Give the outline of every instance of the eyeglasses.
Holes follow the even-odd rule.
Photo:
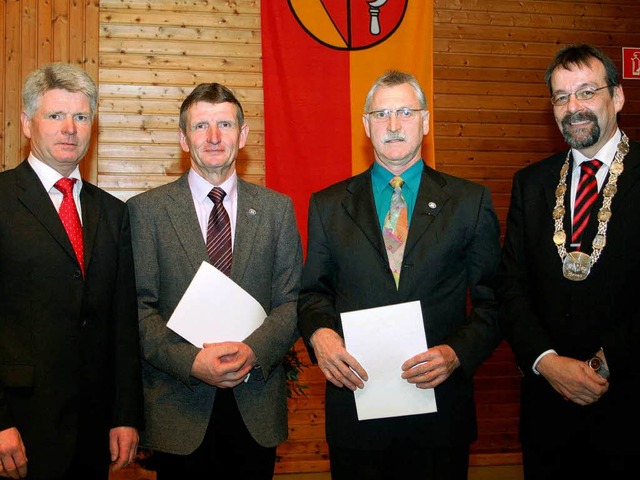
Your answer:
[[[597,92],[603,89],[611,87],[608,85],[598,88],[586,87],[579,89],[572,93],[564,93],[556,94],[550,97],[550,100],[553,106],[562,106],[568,103],[570,99],[571,95],[574,95],[578,101],[582,102],[591,100],[596,96]]]
[[[412,120],[416,117],[418,112],[424,111],[424,109],[415,109],[404,107],[399,109],[393,110],[387,109],[368,112],[365,114],[369,116],[371,121],[378,123],[386,122],[391,118],[392,114],[395,114],[396,118],[403,122],[407,122]]]

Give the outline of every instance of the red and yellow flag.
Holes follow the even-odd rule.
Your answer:
[[[261,2],[265,121],[266,185],[291,196],[294,201],[298,223],[305,237],[308,203],[311,193],[367,169],[374,159],[370,143],[364,132],[362,119],[365,97],[374,80],[389,69],[400,70],[413,74],[424,88],[430,108],[432,104],[433,53],[433,1],[429,0],[268,0]],[[423,157],[430,165],[434,165],[432,133],[424,142]]]

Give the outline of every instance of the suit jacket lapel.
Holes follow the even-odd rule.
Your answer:
[[[410,225],[404,255],[406,259],[413,249],[420,240],[448,200],[449,196],[445,189],[446,183],[443,177],[425,164],[414,210]]]
[[[356,176],[348,183],[345,196],[342,202],[343,207],[346,213],[360,229],[384,262],[388,264],[388,259],[376,210],[373,194],[370,168],[368,171]]]
[[[99,221],[102,214],[102,210],[101,205],[95,196],[95,192],[92,185],[88,185],[87,183],[83,183],[83,187],[80,196],[82,215],[84,246],[84,257],[85,265],[89,265],[92,253]]]
[[[205,243],[199,225],[190,188],[188,182],[188,174],[184,174],[181,178],[168,186],[167,195],[166,209],[168,217],[183,248],[185,254],[195,271],[197,271],[203,261],[209,261]]]
[[[25,159],[16,169],[16,180],[18,187],[23,190],[18,197],[19,200],[43,226],[51,235],[54,240],[75,260],[76,256],[64,227],[54,206],[48,193],[44,188],[38,177]]]
[[[256,195],[257,191],[252,184],[239,178],[238,181],[238,201],[232,265],[230,277],[239,284],[242,280],[252,254],[252,248],[260,220],[262,211]]]
[[[630,151],[625,157],[623,161],[624,170],[617,180],[617,190],[612,200],[611,208],[612,212],[612,220],[616,218],[616,205],[620,202],[624,202],[623,198],[638,183],[640,176],[640,153],[638,144],[630,141]],[[590,253],[592,250],[592,241],[595,237],[597,233],[599,222],[597,217],[604,200],[603,191],[604,186],[600,190],[597,200],[592,207],[591,214],[583,235],[582,245],[581,250]],[[608,182],[609,176],[606,177],[604,185]]]
[[[617,190],[612,202],[612,218],[615,218],[616,206],[617,202],[623,202],[623,198],[637,184],[640,179],[640,152],[638,143],[630,141],[630,150],[623,160],[624,170],[617,180]],[[598,197],[592,208],[590,217],[582,237],[583,244],[581,250],[587,252],[591,252],[592,248],[591,243],[597,233],[599,223],[597,217],[604,200],[603,191],[604,186],[600,190]],[[565,226],[567,232],[571,232],[570,218]],[[605,180],[604,185],[608,183],[609,175]],[[565,205],[569,205],[568,199]]]
[[[544,172],[545,176],[540,183],[543,186],[548,185],[550,188],[543,187],[541,190],[544,195],[544,204],[547,208],[544,214],[548,214],[551,222],[554,222],[551,216],[556,204],[556,192],[560,179],[561,170],[566,158],[566,152],[557,155],[555,161]],[[564,201],[566,211],[571,213],[570,204],[570,198],[573,162],[572,157],[569,160],[569,169],[567,173],[566,182],[567,187],[566,189]],[[565,214],[565,232],[571,232],[571,217]]]
[[[634,186],[636,186],[640,178],[640,144],[633,141],[629,141],[630,147],[629,153],[625,157],[623,161],[624,170],[620,175],[617,182],[617,191],[613,199],[614,206],[616,201],[620,201]],[[615,216],[615,210],[611,209],[614,213]]]

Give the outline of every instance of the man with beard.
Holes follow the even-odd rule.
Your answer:
[[[545,74],[556,121],[570,149],[523,169],[515,174],[499,279],[499,293],[503,328],[523,375],[520,424],[525,480],[580,478],[633,478],[640,460],[640,442],[636,434],[640,428],[640,417],[634,392],[640,380],[640,364],[636,354],[640,340],[640,313],[634,281],[640,269],[640,252],[637,247],[640,234],[640,144],[629,140],[618,127],[616,117],[625,100],[615,65],[602,51],[590,45],[569,46],[559,51]]]

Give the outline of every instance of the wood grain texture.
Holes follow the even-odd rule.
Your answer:
[[[13,168],[25,158],[28,152],[28,143],[22,134],[20,122],[22,85],[27,75],[40,66],[53,62],[68,62],[80,65],[98,82],[98,51],[97,34],[99,27],[99,6],[97,0],[52,0],[48,1],[30,0],[4,1],[0,9],[3,21],[1,46],[2,77],[0,84],[3,93],[2,100],[2,128],[0,132],[0,150],[2,154],[2,169]],[[91,181],[97,181],[98,160],[97,153],[97,134],[81,165],[83,176]]]
[[[59,59],[80,64],[95,78],[101,80],[97,140],[83,166],[85,176],[122,199],[174,180],[188,168],[189,160],[177,143],[177,119],[180,103],[197,83],[215,81],[228,85],[242,102],[250,128],[247,147],[241,151],[238,167],[241,176],[256,184],[264,184],[264,122],[259,0],[79,0],[16,0],[1,2],[0,49],[3,53],[0,80],[2,169],[11,168],[23,160],[27,147],[19,126],[21,85],[26,75],[40,64]],[[483,183],[490,188],[503,231],[509,200],[513,172],[566,147],[554,123],[544,79],[545,68],[557,49],[564,44],[588,42],[598,45],[621,67],[621,47],[640,47],[640,6],[636,0],[594,1],[548,0],[434,0],[434,98],[433,107],[436,165],[442,171]],[[517,436],[519,374],[508,346],[503,343],[478,371],[475,379],[480,438],[472,446],[471,465],[517,464],[521,461]],[[302,372],[301,383],[308,385],[307,395],[289,399],[290,437],[278,450],[277,473],[320,472],[328,471],[328,452],[324,437],[324,381],[317,367],[308,367]],[[620,126],[631,138],[640,139],[640,81],[622,81],[627,102],[620,116]],[[306,353],[299,342],[297,348],[308,363]]]

